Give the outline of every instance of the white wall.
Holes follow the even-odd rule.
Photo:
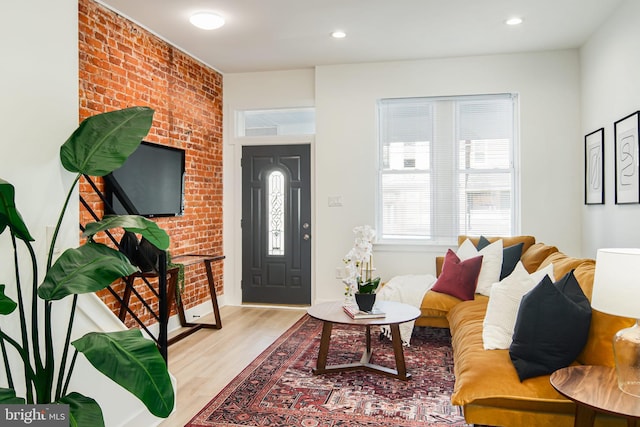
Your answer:
[[[640,109],[640,27],[637,20],[640,15],[640,1],[628,0],[621,5],[580,50],[582,105],[582,136],[604,126],[605,132],[605,204],[582,206],[583,229],[582,227],[584,256],[595,257],[597,249],[603,247],[640,247],[640,227],[637,222],[640,217],[640,205],[616,205],[614,201],[614,122]]]
[[[30,2],[12,1],[5,5],[0,16],[0,37],[3,55],[0,71],[0,123],[1,135],[0,177],[16,186],[17,206],[36,241],[36,248],[40,254],[45,250],[46,227],[54,225],[71,182],[69,174],[64,172],[58,160],[59,147],[76,127],[78,122],[77,0],[63,0],[56,2],[36,0],[35,4]],[[77,208],[69,214],[69,223],[73,225],[72,241],[77,243]]]
[[[352,227],[361,224],[374,224],[375,215],[377,139],[376,132],[376,99],[390,97],[435,96],[516,92],[520,96],[521,219],[521,233],[534,235],[541,241],[551,242],[570,253],[576,253],[580,247],[579,205],[580,187],[575,178],[580,167],[574,158],[579,136],[579,75],[577,50],[553,52],[386,63],[329,66],[316,68],[316,98],[317,120],[316,151],[317,183],[315,196],[317,203],[316,234],[316,299],[321,300],[338,298],[342,289],[335,279],[335,270],[353,241]],[[434,256],[444,254],[444,248],[416,248],[400,251],[378,246],[374,256],[378,271],[384,280],[401,273],[435,273]],[[328,196],[342,196],[343,207],[327,207]]]
[[[63,169],[59,160],[59,148],[78,125],[78,0],[33,0],[28,2],[13,0],[3,5],[0,15],[0,38],[2,45],[2,66],[0,70],[0,127],[2,134],[0,141],[0,178],[10,182],[16,188],[16,205],[35,240],[34,246],[39,262],[40,277],[44,274],[48,245],[47,238],[55,224],[74,176]],[[107,426],[137,426],[158,424],[158,419],[149,415],[142,405],[126,391],[98,372],[81,355],[76,366],[70,390],[81,391],[97,400],[102,406]],[[85,295],[80,300],[74,338],[90,330],[105,328],[112,330],[123,329],[122,323],[93,295]],[[16,300],[15,280],[12,267],[12,251],[8,233],[0,235],[0,283],[7,285],[6,293]],[[59,250],[78,245],[78,209],[76,192],[71,202],[58,243]],[[61,316],[68,299],[54,305],[55,342],[63,342],[68,316]],[[17,320],[0,319],[4,331],[16,337]],[[24,286],[30,288],[29,263],[21,265],[21,278]],[[14,379],[19,384],[22,371],[14,369]],[[98,324],[93,323],[97,318],[101,319]],[[0,386],[7,386],[3,379]]]
[[[225,292],[236,296],[228,302],[239,302],[240,266],[239,212],[240,170],[237,150],[241,142],[232,138],[233,112],[236,108],[254,108],[316,105],[317,126],[314,153],[313,219],[314,301],[340,299],[343,288],[335,276],[343,256],[353,244],[352,227],[375,222],[376,159],[376,99],[386,97],[427,96],[516,92],[520,95],[521,125],[521,191],[522,233],[531,234],[543,241],[555,244],[568,253],[578,254],[581,246],[580,237],[581,182],[580,175],[582,159],[574,156],[580,146],[579,63],[577,49],[553,52],[384,63],[341,65],[316,67],[315,73],[309,70],[275,73],[225,74],[225,254],[234,254],[235,266],[225,270]],[[401,273],[434,273],[434,256],[444,253],[445,248],[409,247],[398,250],[377,246],[375,250],[375,263],[384,280]],[[329,196],[342,196],[343,207],[328,207]],[[233,210],[227,209],[229,200],[234,200]]]

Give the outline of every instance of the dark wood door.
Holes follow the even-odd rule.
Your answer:
[[[296,304],[311,304],[311,229],[310,186],[310,145],[283,145],[279,146],[244,146],[242,157],[242,302],[249,303]]]

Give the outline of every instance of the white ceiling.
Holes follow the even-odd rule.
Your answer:
[[[580,47],[622,0],[97,0],[103,4],[142,26],[208,65],[224,73],[307,68],[319,65],[404,60],[562,49]],[[217,30],[207,31],[193,27],[189,22],[190,15],[199,11],[215,11],[226,19],[226,25]],[[504,20],[515,15],[523,17],[525,23],[515,28],[504,25]],[[348,33],[345,39],[332,39],[329,34],[338,28]]]

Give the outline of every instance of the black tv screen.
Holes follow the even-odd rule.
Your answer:
[[[183,214],[183,194],[184,188],[185,154],[184,150],[150,143],[143,141],[121,167],[105,177],[105,190],[107,201],[113,209],[105,208],[106,213],[123,215],[130,214],[138,214],[146,217],[169,216],[175,216]]]

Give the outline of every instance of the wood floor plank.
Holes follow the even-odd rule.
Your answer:
[[[170,346],[168,355],[170,372],[175,376],[178,384],[177,399],[177,409],[171,416],[162,422],[161,427],[182,427],[239,373],[284,332],[306,313],[306,309],[294,308],[223,306],[221,310],[223,328],[218,330],[203,329]],[[203,317],[202,321],[213,321]]]

